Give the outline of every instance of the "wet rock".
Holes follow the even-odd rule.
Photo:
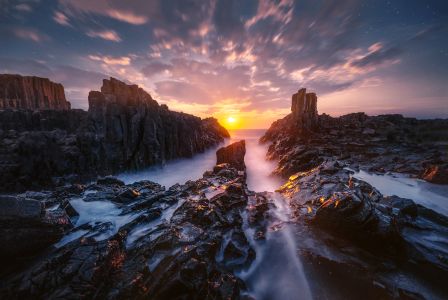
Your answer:
[[[128,188],[118,194],[114,199],[115,202],[122,203],[127,203],[135,200],[135,198],[139,197],[141,193],[136,190],[131,188]]]
[[[396,196],[390,196],[388,197],[384,197],[384,198],[383,202],[387,205],[392,207],[398,209],[401,214],[409,215],[410,216],[414,218],[418,216],[418,206],[412,200],[408,199],[401,198]]]
[[[220,148],[217,152],[217,165],[224,164],[222,163],[227,163],[231,166],[239,170],[245,170],[244,158],[246,151],[245,145],[245,141],[243,139],[242,141],[236,142],[226,147]]]
[[[12,263],[11,259],[14,260],[23,257],[35,255],[50,245],[59,240],[68,229],[73,228],[69,217],[64,209],[44,210],[43,204],[37,200],[19,198],[11,196],[0,196],[0,229],[1,259],[7,263]]]
[[[111,176],[107,176],[107,177],[100,178],[97,180],[97,184],[100,185],[109,185],[124,186],[125,184],[124,182],[116,178]]]
[[[433,165],[425,169],[421,177],[423,179],[429,182],[440,184],[448,184],[448,164],[443,164],[445,165]]]
[[[254,260],[255,254],[244,234],[242,216],[247,205],[247,188],[245,182],[245,172],[238,170],[230,164],[220,165],[219,173],[209,172],[201,179],[174,186],[167,190],[150,181],[137,182],[130,185],[102,184],[92,185],[81,197],[86,201],[107,201],[123,199],[120,204],[121,214],[116,218],[128,220],[120,226],[109,218],[88,223],[72,230],[70,234],[74,234],[71,241],[37,258],[35,263],[16,275],[4,278],[0,287],[0,296],[13,298],[17,295],[24,298],[107,298],[195,299],[237,299],[245,288],[244,282],[235,275],[234,270],[246,267]],[[205,195],[211,191],[220,191],[208,199]],[[225,171],[233,176],[227,178],[218,174]],[[228,258],[231,263],[216,259],[221,256]],[[68,193],[61,193],[60,197],[70,197]]]

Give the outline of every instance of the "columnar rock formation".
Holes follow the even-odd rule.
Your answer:
[[[89,96],[89,111],[73,110],[62,111],[0,110],[0,174],[1,190],[19,190],[25,188],[37,188],[48,185],[60,184],[66,181],[68,177],[76,181],[98,175],[112,174],[121,171],[141,168],[164,162],[171,159],[191,156],[221,142],[230,135],[216,120],[211,118],[202,120],[192,115],[170,111],[165,105],[160,106],[150,95],[136,85],[128,85],[115,79],[104,80],[101,91],[92,91]]]
[[[412,118],[406,118],[401,115],[389,115],[369,116],[362,112],[348,114],[336,118],[325,114],[317,115],[317,96],[313,93],[306,93],[306,89],[301,89],[292,96],[292,113],[272,124],[270,128],[260,140],[271,144],[268,153],[268,157],[280,160],[276,172],[284,176],[288,176],[300,171],[307,171],[320,165],[325,159],[337,157],[356,167],[362,165],[374,172],[395,172],[412,174],[434,183],[448,183],[448,159],[446,147],[448,120],[439,119],[431,120],[419,120]]]
[[[31,76],[25,76],[6,74],[0,74],[0,109],[6,109],[10,108],[17,109],[44,110],[66,110],[70,109],[70,102],[67,101],[65,97],[64,88],[61,84],[55,83],[46,78],[42,78]]]
[[[317,107],[317,97],[315,93],[306,93],[306,88],[301,88],[297,93],[292,95],[292,102],[291,109],[293,118],[295,122],[304,129],[311,129],[316,127],[318,118]]]

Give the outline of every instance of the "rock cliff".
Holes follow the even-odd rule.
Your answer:
[[[296,122],[298,126],[304,130],[314,129],[317,125],[318,114],[317,111],[317,97],[315,93],[306,93],[306,89],[302,87],[297,93],[292,95],[292,103],[291,107],[292,115],[294,122]]]
[[[171,111],[165,106],[160,106],[147,92],[135,85],[128,85],[115,79],[104,80],[101,91],[92,91],[89,96],[89,111],[75,110],[60,111],[0,110],[0,181],[3,183],[0,190],[18,190],[63,184],[66,180],[79,181],[99,175],[112,174],[121,171],[141,168],[152,165],[163,163],[171,159],[191,156],[221,142],[230,134],[214,119],[210,118],[202,120],[195,116]]]
[[[65,97],[64,88],[61,84],[55,83],[46,78],[42,78],[31,76],[25,76],[6,74],[0,74],[0,109],[19,109],[42,110],[66,110],[70,109],[70,102],[67,101]]]
[[[270,128],[261,139],[261,142],[270,143],[268,157],[272,159],[278,159],[279,163],[276,173],[286,177],[298,172],[304,172],[318,166],[326,159],[335,157],[344,161],[353,168],[362,168],[372,172],[394,172],[410,174],[435,183],[448,183],[446,175],[448,171],[448,149],[447,145],[448,137],[448,120],[439,119],[431,120],[420,120],[413,118],[406,118],[401,115],[389,115],[369,116],[364,113],[353,113],[334,118],[325,114],[317,115],[317,98],[315,94],[306,93],[306,89],[302,89],[292,97],[292,113],[284,118],[273,123]]]

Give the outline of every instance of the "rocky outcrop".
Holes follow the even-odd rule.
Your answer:
[[[38,189],[44,186],[56,186],[69,182],[79,182],[100,175],[107,175],[122,171],[142,168],[156,164],[162,164],[171,159],[191,156],[223,141],[229,134],[214,118],[202,119],[191,115],[170,111],[164,106],[160,106],[147,92],[135,85],[129,85],[112,78],[104,81],[101,93],[95,90],[89,94],[89,111],[74,110],[58,111],[4,110],[0,112],[0,172],[1,190],[6,191],[30,189]]]
[[[444,183],[448,162],[448,120],[439,119],[431,120],[419,120],[412,118],[406,118],[400,115],[389,115],[369,116],[364,113],[354,113],[335,118],[325,114],[317,115],[315,108],[315,96],[307,94],[305,88],[293,96],[292,113],[284,118],[273,123],[270,128],[261,139],[261,142],[270,144],[268,154],[268,158],[280,160],[276,173],[286,177],[298,172],[307,171],[319,165],[327,158],[337,158],[353,168],[363,168],[369,171],[383,173],[388,171],[409,174],[436,183]]]
[[[334,285],[334,295],[345,289],[351,291],[344,298],[361,298],[365,295],[374,298],[414,299],[431,298],[446,298],[448,291],[443,279],[448,275],[448,246],[447,217],[410,200],[394,196],[386,197],[368,183],[353,177],[355,170],[363,169],[368,172],[380,173],[393,172],[403,173],[437,183],[444,183],[447,163],[448,120],[419,120],[398,115],[369,116],[364,113],[355,113],[335,118],[325,114],[317,115],[315,127],[296,121],[301,118],[296,107],[300,100],[294,100],[293,113],[273,123],[260,141],[269,144],[268,158],[278,161],[275,173],[288,180],[278,191],[287,199],[298,228],[297,234],[305,268],[311,274],[319,273],[320,286]],[[335,298],[332,292],[319,293],[320,288],[316,288],[315,298]],[[293,99],[306,99],[306,92],[302,89]],[[363,287],[358,290],[354,285]]]
[[[222,148],[217,151],[217,165],[226,163],[239,170],[244,170],[245,168],[244,157],[246,152],[245,145],[245,141],[241,140],[230,145],[226,147]]]
[[[243,230],[243,213],[247,205],[248,193],[245,182],[245,174],[228,164],[219,170],[230,176],[223,176],[216,172],[209,171],[200,179],[166,189],[153,182],[142,181],[127,186],[112,178],[100,181],[81,190],[79,197],[86,203],[99,201],[120,207],[120,217],[128,221],[119,225],[97,218],[77,227],[55,247],[48,249],[45,255],[36,253],[35,262],[16,274],[5,274],[0,281],[0,297],[15,299],[23,298],[134,299],[237,299],[245,288],[244,282],[235,275],[237,270],[249,265],[256,257]],[[57,192],[59,199],[69,197],[66,190]],[[238,152],[243,157],[235,157],[239,161],[244,160],[244,153]],[[53,199],[55,192],[51,192],[45,197]],[[127,200],[122,202],[124,193]]]
[[[72,227],[71,221],[62,204],[61,209],[46,210],[42,202],[34,199],[11,196],[0,196],[0,245],[0,260],[3,265],[12,260],[34,255],[43,249],[56,242],[62,237],[64,233]],[[64,204],[68,208],[70,204]]]
[[[328,159],[317,167],[305,172],[299,172],[291,176],[279,190],[288,200],[294,213],[294,219],[303,232],[313,232],[312,247],[305,247],[301,251],[314,262],[313,273],[321,264],[326,273],[330,271],[345,277],[354,272],[360,272],[359,277],[351,280],[359,284],[363,281],[362,277],[367,276],[365,280],[378,283],[376,288],[380,287],[390,295],[385,298],[402,298],[406,295],[412,295],[411,299],[428,298],[445,298],[448,291],[443,279],[448,273],[448,218],[409,200],[395,196],[386,197],[369,184],[352,176],[352,171],[346,169],[344,164],[334,159]],[[344,280],[337,286],[346,285],[348,281]],[[303,241],[311,237],[299,237]],[[429,283],[431,290],[425,288]],[[331,268],[327,262],[333,262]],[[409,279],[413,284],[406,284]]]
[[[317,111],[317,97],[315,93],[306,93],[306,89],[302,87],[297,93],[292,95],[292,103],[291,107],[292,117],[297,126],[303,130],[309,130],[315,128],[317,125],[318,114]]]
[[[65,99],[64,87],[60,84],[52,82],[49,79],[32,76],[27,76],[4,74],[0,74],[0,109],[18,109],[41,110],[70,110],[70,103]]]

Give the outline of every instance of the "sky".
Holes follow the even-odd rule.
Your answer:
[[[303,87],[318,94],[318,112],[335,116],[362,111],[371,114],[399,113],[418,118],[448,117],[448,0],[336,0],[132,0],[0,0],[0,72],[47,77],[64,85],[66,96],[74,108],[88,109],[87,92],[100,89],[103,78],[113,77],[142,87],[161,104],[167,104],[170,109],[197,115],[201,117],[214,116],[229,127],[248,128],[267,128],[272,122],[290,113],[291,95]]]

